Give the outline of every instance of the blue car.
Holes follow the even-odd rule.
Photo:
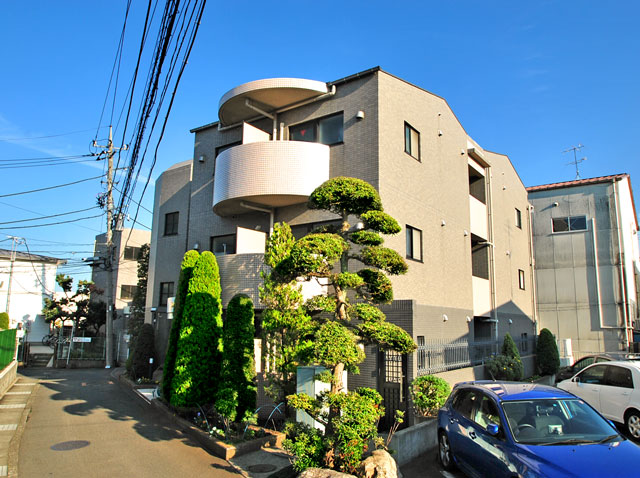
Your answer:
[[[457,466],[469,477],[503,478],[570,478],[594,478],[640,476],[640,447],[619,434],[615,427],[584,401],[570,393],[553,387],[528,383],[483,381],[457,383],[445,405],[438,412],[438,459],[447,471]]]

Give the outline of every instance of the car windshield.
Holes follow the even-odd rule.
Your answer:
[[[542,399],[511,401],[506,401],[502,403],[503,410],[514,438],[518,443],[536,445],[555,445],[597,443],[623,440],[613,427],[582,400],[576,399]]]

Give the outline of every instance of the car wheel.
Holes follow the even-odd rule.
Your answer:
[[[640,440],[640,413],[636,410],[630,410],[625,417],[625,422],[626,428],[631,437],[636,440]]]
[[[438,458],[440,463],[444,469],[448,471],[452,470],[455,466],[453,462],[453,456],[451,450],[450,443],[447,436],[445,432],[440,432],[438,439]]]

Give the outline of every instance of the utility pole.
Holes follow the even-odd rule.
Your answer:
[[[576,180],[582,179],[580,177],[578,166],[579,163],[586,160],[587,158],[585,157],[578,160],[577,157],[577,151],[580,151],[584,146],[581,144],[576,145],[578,146],[574,146],[564,151],[563,150],[563,154],[568,152],[573,151],[574,155],[574,161],[573,161],[567,164],[571,164],[575,165],[576,173],[575,181]]]
[[[113,271],[114,252],[113,241],[113,228],[114,224],[113,217],[113,157],[116,151],[128,149],[126,144],[121,148],[114,148],[112,138],[112,127],[110,124],[108,144],[105,146],[98,145],[96,141],[93,142],[94,147],[106,148],[106,155],[108,167],[107,172],[107,235],[106,241],[107,255],[104,262],[107,276],[107,284],[106,293],[107,297],[106,318],[106,337],[105,348],[106,346],[105,368],[110,368],[114,365],[113,354],[113,314],[114,310]]]
[[[17,251],[17,245],[24,240],[18,237],[12,236],[8,237],[13,240],[12,245],[10,259],[10,271],[9,275],[7,295],[6,308],[6,312],[10,317],[10,303],[12,286],[12,282],[14,267]]]

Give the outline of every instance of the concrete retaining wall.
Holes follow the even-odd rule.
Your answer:
[[[389,448],[394,450],[393,456],[399,466],[402,466],[414,459],[423,454],[432,452],[437,446],[437,418],[430,418],[425,421],[396,432],[392,438]]]
[[[17,374],[18,362],[14,359],[10,364],[5,367],[0,374],[0,397],[4,396],[4,395],[12,386],[16,382],[17,378]]]

